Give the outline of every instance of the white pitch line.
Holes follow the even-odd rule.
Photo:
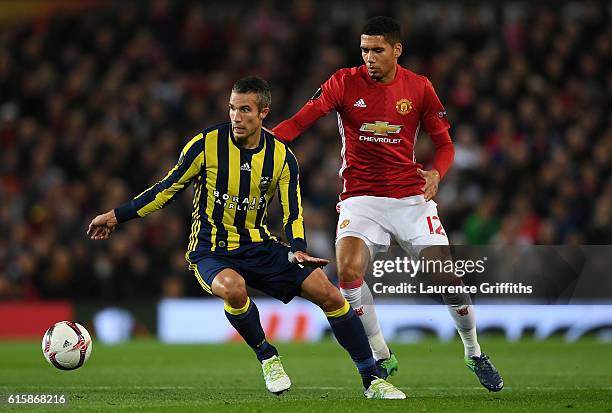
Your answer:
[[[612,390],[612,387],[538,387],[529,386],[525,387],[510,387],[506,386],[503,390]],[[423,390],[473,390],[481,391],[484,389],[479,386],[462,386],[464,387],[450,386],[446,387],[442,386],[408,387],[404,386],[400,386],[400,388],[416,391]],[[296,386],[292,389],[313,390],[353,390],[358,387],[347,387],[325,386]],[[215,389],[222,389],[225,387],[215,387]]]

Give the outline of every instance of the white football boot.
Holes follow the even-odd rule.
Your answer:
[[[291,384],[291,380],[284,370],[280,357],[276,355],[272,357],[262,361],[262,369],[267,389],[271,392],[278,395],[290,389]]]
[[[364,392],[365,397],[369,399],[405,399],[406,395],[402,391],[398,389],[390,383],[383,379],[379,378],[371,382],[368,390],[367,388]]]

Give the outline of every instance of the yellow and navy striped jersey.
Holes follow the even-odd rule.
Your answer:
[[[266,240],[275,239],[266,226],[267,208],[277,189],[282,209],[284,229],[293,251],[305,250],[306,246],[302,212],[298,164],[294,155],[285,144],[263,129],[258,147],[252,149],[240,148],[233,139],[229,122],[208,129],[191,139],[184,147],[176,164],[163,179],[140,194],[131,201],[115,209],[117,220],[123,222],[138,217],[143,217],[166,206],[193,181],[195,189],[194,194],[191,230],[186,258],[191,262],[210,252],[230,254]]]

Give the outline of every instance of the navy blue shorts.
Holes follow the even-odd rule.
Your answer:
[[[276,241],[270,240],[263,242],[244,251],[229,255],[211,254],[190,265],[189,269],[193,271],[204,290],[212,294],[211,286],[214,279],[221,271],[227,268],[233,269],[243,277],[247,285],[281,301],[287,303],[300,293],[301,285],[314,269],[293,264],[288,261],[288,255],[290,248]]]

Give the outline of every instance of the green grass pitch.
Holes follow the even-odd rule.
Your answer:
[[[359,379],[347,354],[331,340],[316,344],[278,344],[285,367],[293,382],[292,390],[279,397],[269,394],[265,389],[259,366],[250,349],[243,343],[219,345],[164,345],[154,341],[137,341],[117,346],[94,345],[91,359],[81,370],[66,372],[57,370],[45,362],[38,342],[0,342],[0,411],[167,412],[275,412],[342,413],[372,411],[397,412],[536,412],[612,412],[612,345],[586,338],[570,345],[556,338],[541,342],[529,339],[512,344],[501,339],[484,337],[480,342],[504,376],[506,388],[500,393],[490,393],[480,386],[475,377],[463,364],[460,342],[444,343],[429,339],[418,344],[396,344],[392,346],[400,362],[400,372],[391,380],[408,394],[408,399],[403,401],[370,401],[362,396]],[[69,401],[68,406],[45,407],[28,405],[10,406],[6,401],[8,394],[43,393],[65,394]]]

